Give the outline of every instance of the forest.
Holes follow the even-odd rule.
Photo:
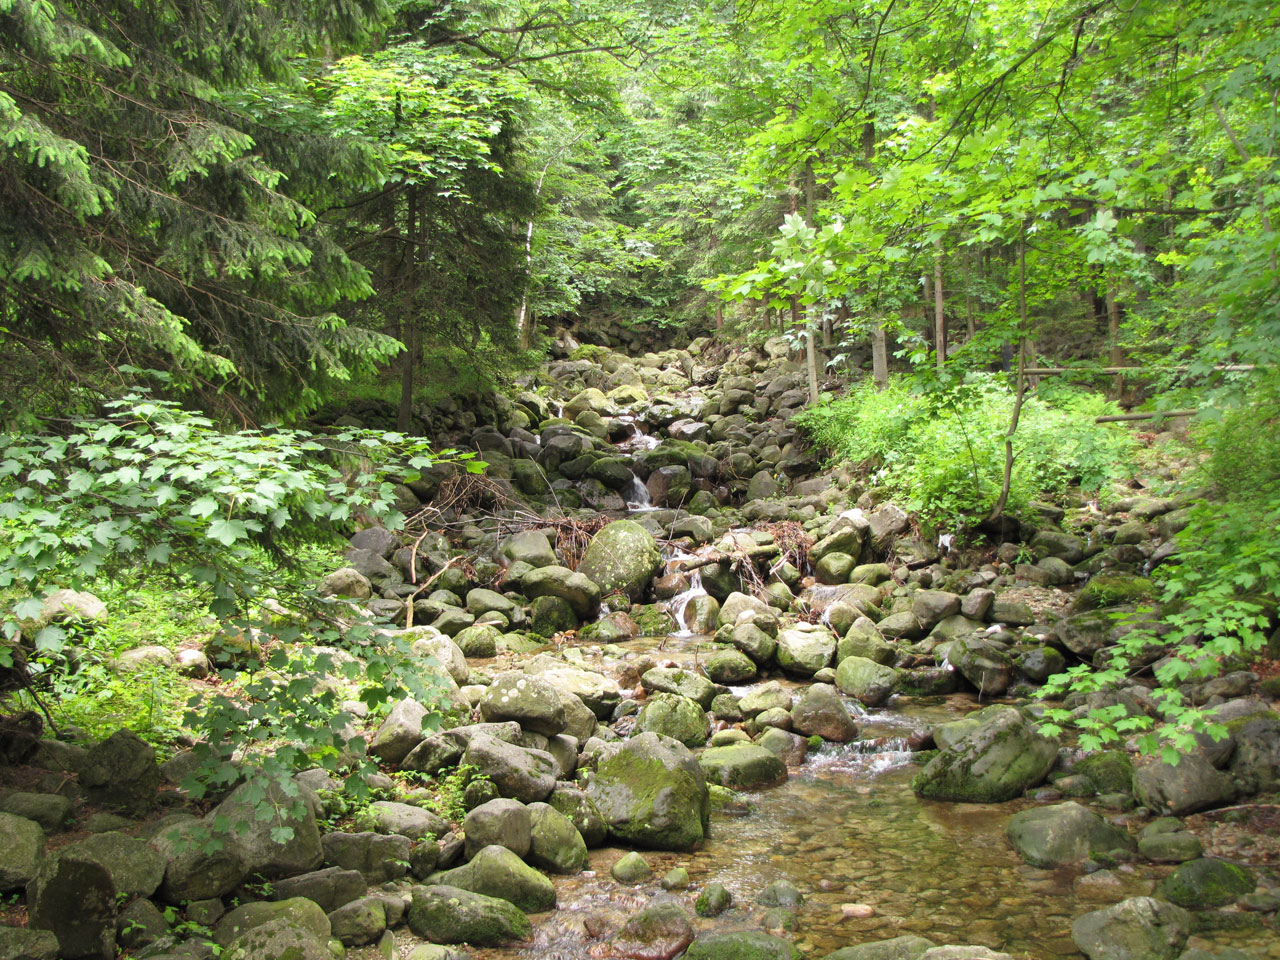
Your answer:
[[[1261,0],[282,0],[276,1],[0,0],[0,720],[0,959],[456,960],[472,958],[1128,960],[1280,959],[1280,236],[1280,6]]]

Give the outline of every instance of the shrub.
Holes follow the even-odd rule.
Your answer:
[[[865,380],[840,399],[827,399],[803,412],[797,421],[837,458],[859,464],[905,506],[931,521],[957,525],[988,513],[999,495],[1004,464],[1004,437],[1015,400],[1012,390],[990,374],[970,374],[964,382],[945,392],[917,392],[906,379],[893,379],[886,391]],[[1134,445],[1130,435],[1122,426],[1094,424],[1094,418],[1110,409],[1100,395],[1059,392],[1051,403],[1032,395],[1026,399],[1014,444],[1015,458],[1008,509],[1014,511],[1040,496],[1055,493],[1074,483],[1096,491],[1121,474]]]

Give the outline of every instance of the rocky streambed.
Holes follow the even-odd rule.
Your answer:
[[[318,768],[295,778],[308,806],[283,844],[261,825],[212,852],[182,841],[245,813],[252,799],[238,789],[207,815],[114,820],[91,842],[46,845],[39,793],[0,797],[6,889],[23,890],[31,930],[0,929],[0,957],[110,957],[117,943],[136,957],[210,957],[213,944],[248,960],[360,955],[436,960],[453,957],[834,958],[1089,957],[1093,960],[1203,960],[1205,954],[1277,957],[1280,844],[1265,810],[1280,782],[1280,717],[1272,711],[1275,689],[1241,669],[1183,692],[1215,710],[1230,732],[1172,767],[1121,748],[1090,755],[1038,729],[1036,690],[1050,674],[1106,653],[1155,592],[1148,572],[1175,557],[1184,501],[1133,493],[1102,513],[1090,504],[1043,505],[958,549],[845,469],[827,470],[789,421],[803,403],[799,371],[776,346],[715,363],[700,345],[632,360],[602,349],[553,366],[542,386],[490,405],[490,424],[463,409],[438,427],[450,442],[478,449],[492,466],[482,481],[443,466],[399,489],[414,528],[407,538],[376,527],[360,531],[321,589],[411,647],[410,664],[439,681],[452,705],[444,731],[424,723],[436,705],[404,700],[382,716],[345,702],[348,750],[380,762],[379,799],[341,818],[340,780]],[[42,740],[23,760],[71,771],[94,802],[145,811],[165,775],[178,779],[181,755],[160,770],[145,745],[123,733],[94,748]],[[1111,705],[1135,714],[1154,710],[1149,689],[1140,680],[1066,703],[1076,713]],[[440,809],[426,783],[466,775],[465,813]],[[228,652],[212,641],[202,655],[215,664]],[[166,906],[188,926],[172,928],[159,910]]]

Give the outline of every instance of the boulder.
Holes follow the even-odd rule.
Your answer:
[[[921,796],[937,799],[986,803],[1007,801],[1043,781],[1057,758],[1057,741],[1041,734],[1016,708],[999,705],[989,707],[962,721],[967,727],[956,739],[945,746],[939,741],[940,750],[913,779],[911,786]]]
[[[530,601],[545,596],[558,597],[568,602],[578,620],[592,619],[599,612],[601,593],[600,586],[583,574],[558,565],[548,565],[526,573],[520,582],[521,591]]]
[[[368,600],[372,595],[372,586],[368,578],[353,567],[343,567],[327,575],[322,582],[319,589],[320,596],[325,597],[331,596],[359,600]]]
[[[793,702],[792,693],[776,681],[769,681],[753,688],[739,700],[738,706],[743,716],[750,718],[771,709],[790,711]]]
[[[782,938],[758,931],[744,931],[703,935],[692,942],[684,955],[684,960],[800,960],[801,954],[794,944]]]
[[[587,778],[586,793],[599,812],[610,834],[621,842],[654,849],[688,850],[699,844],[705,838],[709,816],[709,798],[705,776],[693,754],[679,742],[651,733],[645,733],[619,744],[609,744],[597,755],[596,768]]]
[[[1242,792],[1248,795],[1280,789],[1280,717],[1273,713],[1266,713],[1248,719],[1234,732],[1235,748],[1230,765],[1230,772]]]
[[[634,521],[623,519],[608,524],[594,535],[577,570],[597,584],[603,594],[622,593],[634,602],[642,600],[654,576],[663,564],[654,536]]]
[[[1095,813],[1073,801],[1057,805],[1027,809],[1012,816],[1006,826],[1006,832],[1015,849],[1024,860],[1035,866],[1048,869],[1082,861],[1094,854],[1105,854],[1116,849],[1130,850],[1134,844],[1126,832],[1107,823]]]
[[[831,663],[836,647],[836,639],[825,626],[801,622],[779,631],[775,656],[779,666],[786,672],[803,676],[810,676]]]
[[[1236,787],[1230,775],[1217,769],[1198,751],[1181,757],[1175,766],[1153,757],[1140,758],[1136,764],[1133,776],[1134,795],[1142,804],[1157,812],[1180,816],[1217,806],[1232,800],[1236,794]]]
[[[657,693],[646,701],[638,716],[635,729],[637,733],[652,732],[677,740],[690,748],[703,746],[710,734],[710,722],[702,707],[686,697],[667,693]]]
[[[498,627],[491,623],[477,623],[460,629],[452,638],[465,657],[485,659],[496,655],[503,633]]]
[[[735,648],[715,653],[704,663],[704,669],[709,679],[717,684],[734,685],[745,683],[755,679],[758,673],[756,663],[746,654]],[[748,626],[751,630],[756,628]]]
[[[774,659],[777,648],[777,640],[754,622],[741,622],[732,627],[730,637],[733,646],[750,658],[755,664],[764,664]]]
[[[556,686],[538,676],[529,676],[519,670],[498,675],[487,689],[479,704],[480,712],[485,721],[492,723],[513,720],[519,723],[524,730],[550,737],[558,735],[566,729],[568,706],[565,694]]]
[[[933,948],[934,944],[925,938],[913,935],[906,935],[883,940],[866,942],[858,945],[841,948],[827,955],[825,960],[918,960],[927,951]]]
[[[273,780],[265,783],[249,782],[238,787],[214,809],[209,818],[214,831],[230,830],[242,852],[247,870],[270,880],[306,872],[319,867],[323,858],[319,829],[312,808],[299,796],[289,796],[280,784]],[[291,835],[286,839],[276,839],[280,830],[287,830]]]
[[[433,876],[434,882],[505,900],[527,912],[542,912],[555,907],[556,895],[554,884],[545,876],[522,861],[516,854],[502,846],[490,845],[482,849],[464,866],[444,871]]]
[[[0,813],[0,848],[3,852],[0,862],[0,892],[7,891],[26,886],[34,877],[44,858],[45,833],[36,822],[8,813]]]
[[[393,801],[376,801],[369,804],[357,818],[361,829],[381,834],[402,836],[414,841],[426,838],[440,838],[449,831],[449,823],[436,814],[419,806]]]
[[[466,815],[463,825],[466,858],[471,859],[482,849],[491,845],[502,846],[524,859],[530,851],[532,821],[529,808],[518,801],[506,798],[496,798],[473,808]]]
[[[93,860],[63,855],[51,858],[42,865],[27,897],[28,924],[32,929],[52,931],[58,942],[58,956],[67,960],[90,958],[109,960],[115,956],[116,939],[117,889],[115,881],[105,866]]]
[[[465,889],[446,885],[414,886],[408,913],[409,927],[415,935],[433,943],[446,944],[465,943],[477,946],[493,946],[517,940],[528,939],[531,934],[531,925],[525,913],[507,900],[484,895]]]
[[[685,670],[673,668],[654,668],[645,672],[640,679],[645,691],[675,694],[692,700],[705,710],[709,708],[716,693],[715,686],[706,678]]]
[[[607,829],[593,801],[588,798],[585,792],[573,784],[566,782],[558,782],[547,800],[547,804],[565,816],[578,831],[588,848],[595,848],[603,845],[607,837]]]
[[[1151,897],[1135,897],[1112,906],[1080,916],[1072,923],[1071,934],[1075,945],[1092,960],[1175,960],[1188,936],[1192,917],[1180,907]]]
[[[661,902],[648,907],[629,919],[609,942],[610,956],[632,960],[669,960],[680,955],[692,941],[694,933],[688,914],[680,904],[673,902]]]
[[[372,896],[361,898],[344,905],[328,914],[331,930],[331,936],[346,946],[361,946],[371,943],[379,938],[388,927],[387,901],[379,897]]]
[[[399,764],[424,737],[423,723],[428,713],[426,707],[411,698],[405,698],[394,704],[374,735],[369,747],[370,753],[387,763]]]
[[[334,960],[326,939],[281,917],[259,925],[233,940],[220,955],[228,960]]]
[[[1255,889],[1256,881],[1252,873],[1244,867],[1213,858],[1199,858],[1182,863],[1160,886],[1161,895],[1179,907],[1200,910],[1222,907],[1235,902]]]
[[[305,930],[323,943],[330,937],[331,926],[327,916],[317,903],[305,898],[298,897],[284,900],[251,902],[231,910],[219,921],[214,930],[214,941],[224,947],[253,929],[275,921],[284,921],[295,927]]]
[[[459,685],[470,682],[470,670],[466,662],[466,656],[454,640],[427,626],[410,631],[405,636],[411,640],[411,652],[416,657],[433,659]]]
[[[161,777],[153,748],[130,730],[122,728],[92,749],[79,772],[79,783],[87,799],[92,802],[136,812],[145,811],[154,801]]]
[[[912,599],[911,611],[924,631],[929,631],[936,624],[946,618],[960,613],[962,599],[956,594],[940,590],[920,590]]]
[[[952,644],[947,655],[948,661],[984,696],[998,696],[1006,690],[1013,676],[1013,664],[1010,656],[990,642],[978,636],[968,636],[956,640]]]
[[[285,900],[301,896],[318,904],[328,914],[344,905],[365,896],[369,885],[359,871],[337,867],[330,867],[277,881],[272,884],[268,900]]]
[[[551,754],[541,750],[526,748],[505,742],[486,734],[477,734],[471,738],[463,757],[464,763],[474,766],[479,774],[487,777],[496,787],[500,796],[515,799],[525,803],[545,800],[555,784],[559,766]]]
[[[9,926],[0,926],[0,960],[58,960],[59,943],[56,936],[51,931]]]
[[[574,874],[586,868],[588,856],[587,844],[577,828],[569,818],[547,803],[535,803],[528,806],[531,825],[528,859],[531,864],[542,869],[561,874]]]
[[[68,844],[47,857],[27,888],[28,901],[46,898],[45,881],[56,872],[56,860],[62,857],[99,864],[109,873],[117,899],[149,897],[156,891],[164,877],[165,861],[153,848],[143,841],[115,831],[108,831]]]
[[[842,660],[836,669],[836,686],[845,694],[855,698],[865,705],[873,707],[883,705],[893,693],[899,672],[893,668],[860,656],[850,656]]]
[[[408,871],[405,865],[410,856],[412,845],[408,838],[395,834],[387,835],[370,832],[346,833],[334,832],[323,835],[322,842],[325,863],[344,869],[358,871],[370,885],[402,878]]]
[[[610,876],[620,883],[629,884],[637,884],[649,880],[652,875],[652,869],[646,858],[637,852],[632,851],[625,854],[616,861],[610,869]]]
[[[836,660],[837,665],[845,659],[852,656],[865,658],[884,665],[893,666],[897,660],[897,650],[884,640],[872,622],[865,618],[859,617],[853,622],[844,635],[837,643]]]
[[[826,740],[836,742],[847,742],[857,738],[857,726],[835,688],[827,684],[813,684],[800,696],[791,709],[792,727],[795,732],[807,736],[819,736]]]
[[[708,781],[733,789],[755,789],[776,784],[787,778],[786,765],[774,753],[759,745],[748,743],[738,743],[727,746],[709,748],[698,755],[698,762]]]
[[[165,862],[164,875],[159,891],[162,900],[171,903],[219,897],[230,893],[247,877],[249,869],[246,854],[238,843],[213,843],[214,833],[207,821],[191,818],[164,828],[151,839],[150,844]]]

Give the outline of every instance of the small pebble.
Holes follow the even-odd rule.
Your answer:
[[[875,915],[875,911],[873,907],[867,904],[853,903],[846,903],[841,905],[840,909],[843,916],[849,918],[866,919]]]

